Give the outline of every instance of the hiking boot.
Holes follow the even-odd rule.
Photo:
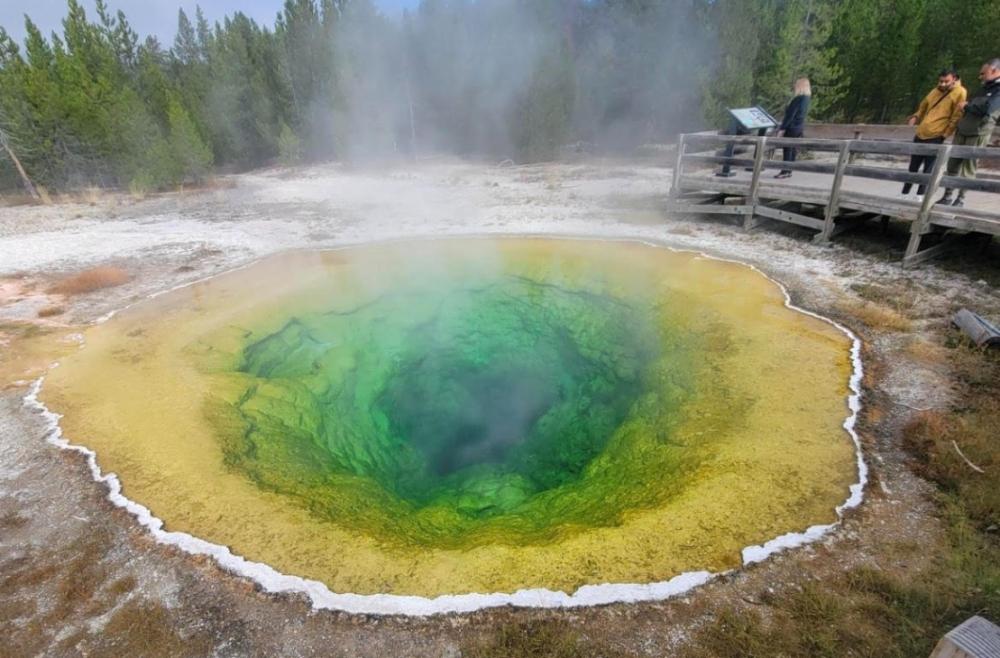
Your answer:
[[[953,201],[951,194],[944,194],[946,195],[934,204],[937,205],[946,205],[944,206],[952,205]]]
[[[964,207],[964,197],[958,196],[952,204],[952,207]]]

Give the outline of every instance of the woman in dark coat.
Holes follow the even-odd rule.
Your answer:
[[[779,137],[794,138],[801,138],[804,134],[804,128],[811,101],[811,86],[808,78],[801,78],[795,81],[794,90],[794,97],[787,106],[778,134]],[[783,152],[783,160],[787,162],[794,162],[796,158],[796,148],[784,147]],[[792,174],[791,170],[782,170],[774,177],[779,178],[789,178]]]

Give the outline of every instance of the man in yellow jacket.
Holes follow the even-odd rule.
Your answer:
[[[967,92],[954,69],[946,69],[939,74],[937,87],[925,97],[914,114],[909,117],[908,125],[916,127],[915,143],[941,144],[955,133],[957,125],[963,114],[962,108],[967,98]],[[937,156],[929,155],[912,155],[909,167],[909,172],[918,172],[922,167],[924,173],[931,173]],[[907,183],[903,186],[902,195],[909,194],[913,184]],[[919,185],[917,193],[921,197],[925,192],[925,185]]]

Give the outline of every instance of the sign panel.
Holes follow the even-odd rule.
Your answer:
[[[760,107],[750,107],[752,108],[730,109],[729,111],[736,121],[746,130],[757,130],[777,127],[778,123],[773,117]]]

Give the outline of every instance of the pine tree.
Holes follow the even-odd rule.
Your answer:
[[[714,27],[716,48],[720,51],[715,69],[706,79],[703,85],[703,110],[709,124],[718,128],[727,128],[729,121],[728,108],[745,107],[751,104],[753,96],[755,65],[762,47],[760,35],[768,17],[766,9],[760,2],[755,3],[742,0],[719,0],[710,3],[707,11],[709,24]]]
[[[839,101],[842,91],[842,75],[834,61],[836,51],[828,45],[833,23],[835,7],[829,0],[779,0],[768,7],[765,20],[767,26],[761,37],[764,45],[759,51],[754,68],[753,101],[775,112],[780,111],[790,99],[793,81],[801,77],[809,77],[813,84],[814,94],[812,112],[821,116],[831,106]]]
[[[175,99],[170,99],[168,107],[168,141],[170,157],[175,166],[173,183],[180,183],[189,180],[200,182],[209,174],[212,163],[212,153],[202,140],[193,122],[184,107]]]
[[[38,194],[25,166],[32,167],[37,160],[27,158],[31,155],[38,155],[32,150],[37,137],[31,129],[31,112],[26,103],[24,86],[26,70],[26,65],[16,44],[4,29],[0,26],[0,87],[3,91],[0,95],[0,170],[6,183],[10,186],[21,184],[30,195],[37,198]]]
[[[207,59],[210,45],[212,40],[212,31],[208,22],[205,18],[200,6],[196,6],[196,29],[197,41],[200,58],[203,61]]]
[[[292,165],[297,164],[302,161],[303,153],[302,141],[286,123],[282,122],[278,139],[279,158],[282,164],[287,165]]]
[[[918,60],[921,49],[921,34],[923,20],[928,14],[928,0],[847,0],[841,4],[831,39],[840,54],[839,62],[849,82],[848,91],[838,105],[846,119],[884,122],[903,117],[909,112],[914,89],[925,86],[928,72],[915,70],[911,63]]]
[[[107,8],[105,0],[96,0],[96,8],[100,21],[100,25],[106,39],[111,46],[122,72],[133,72],[137,64],[138,46],[139,38],[128,22],[124,13],[120,9],[113,18]]]
[[[191,66],[201,61],[201,52],[199,47],[198,38],[191,23],[182,7],[178,12],[178,24],[172,54],[182,66]]]
[[[518,159],[525,162],[534,162],[552,159],[558,155],[559,148],[568,141],[572,109],[574,105],[574,79],[571,60],[563,48],[542,58],[537,66],[533,79],[522,100],[517,112],[513,116],[512,132]]]
[[[156,120],[161,129],[166,129],[168,125],[168,111],[172,95],[176,93],[166,74],[167,62],[167,54],[164,53],[155,37],[148,37],[145,43],[139,48],[135,78],[135,86],[148,111]]]
[[[188,114],[200,138],[213,152],[215,159],[222,155],[217,149],[218,144],[211,138],[211,129],[207,115],[209,90],[211,89],[211,77],[209,61],[209,53],[211,32],[199,6],[196,10],[196,27],[192,27],[191,23],[183,10],[178,11],[178,27],[174,45],[168,56],[169,62],[170,79],[174,88],[176,98]]]

